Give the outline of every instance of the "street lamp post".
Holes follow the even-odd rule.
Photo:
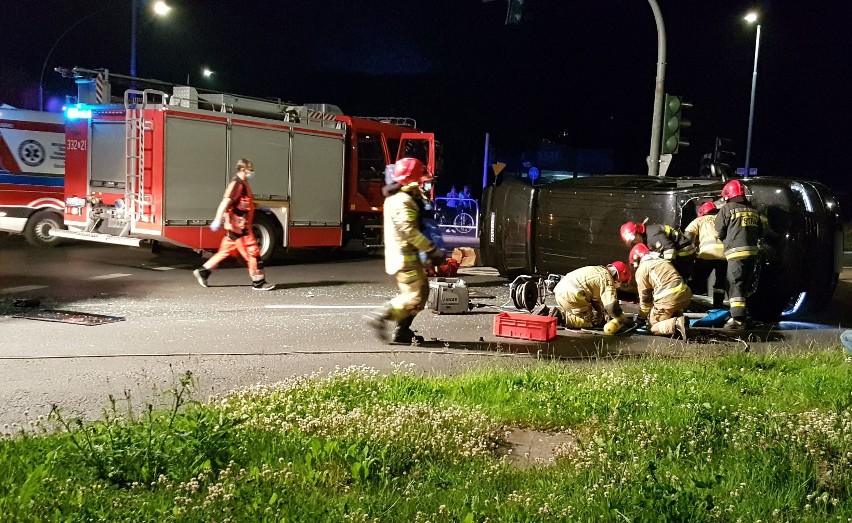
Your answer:
[[[137,50],[138,28],[138,17],[140,0],[131,0],[131,47],[130,70],[130,77],[137,77]],[[153,12],[159,16],[166,16],[172,8],[163,0],[157,0],[153,5]]]
[[[110,6],[89,14],[78,20],[61,33],[52,46],[46,56],[43,63],[40,75],[39,84],[39,110],[44,111],[44,90],[43,86],[44,74],[50,58],[58,45],[69,32],[85,21],[93,17],[113,8],[115,6]],[[131,51],[130,76],[135,78],[136,74],[137,23],[139,6],[140,0],[131,0]],[[157,0],[153,5],[153,9],[156,14],[162,16],[166,15],[171,9],[164,0]]]
[[[665,29],[661,12],[656,0],[649,0],[656,22],[658,41],[658,58],[656,74],[654,103],[652,121],[652,128],[650,148],[648,163],[648,176],[658,176],[660,168],[661,132],[662,124],[662,107],[663,109],[666,52],[666,42]]]
[[[758,23],[756,33],[756,38],[754,60],[754,64],[751,91],[748,129],[745,162],[745,171],[747,176],[750,163],[753,126],[755,102],[756,85],[757,79],[757,69],[759,52],[760,36],[760,31],[761,27]],[[744,19],[750,23],[754,23],[757,19],[756,13],[749,13]]]

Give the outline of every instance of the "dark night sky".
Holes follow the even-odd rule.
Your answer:
[[[182,83],[189,72],[194,83],[206,88],[198,73],[205,64],[216,72],[211,88],[254,96],[274,96],[300,103],[326,102],[338,105],[349,115],[414,116],[422,129],[436,132],[445,146],[446,178],[474,185],[480,179],[484,133],[491,132],[494,145],[505,148],[542,138],[557,139],[569,146],[614,148],[617,172],[644,172],[649,148],[657,52],[656,30],[650,5],[644,0],[528,0],[523,24],[504,26],[506,0],[430,0],[412,1],[294,0],[290,1],[168,0],[174,9],[168,19],[154,19],[143,7],[138,48],[138,76]],[[674,174],[697,175],[700,154],[710,151],[715,136],[731,137],[741,159],[745,151],[756,30],[741,19],[753,7],[762,14],[752,165],[762,174],[818,178],[843,191],[852,160],[848,122],[852,114],[849,94],[852,77],[852,3],[845,1],[658,0],[666,26],[668,49],[665,91],[683,96],[695,106],[687,113],[693,124],[686,134],[691,144],[675,159]],[[74,95],[74,85],[50,71],[55,66],[105,67],[116,73],[129,73],[130,37],[130,0],[5,0],[0,21],[0,102],[36,109],[39,71],[51,46],[70,25],[105,6],[114,6],[81,22],[62,39],[48,62],[45,85],[49,96]]]

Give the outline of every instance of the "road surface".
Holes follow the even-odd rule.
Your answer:
[[[97,418],[111,394],[122,399],[128,391],[137,407],[176,385],[177,377],[189,369],[198,379],[198,400],[237,387],[348,365],[365,365],[386,371],[403,362],[413,362],[425,373],[452,373],[483,365],[525,365],[542,356],[584,361],[597,357],[628,357],[653,353],[674,354],[742,350],[744,344],[725,338],[683,342],[645,336],[609,337],[565,331],[549,344],[495,337],[492,332],[494,314],[510,308],[507,281],[490,268],[472,267],[461,275],[470,286],[476,308],[464,315],[421,314],[413,325],[428,341],[419,347],[389,346],[380,342],[364,324],[362,315],[395,295],[395,285],[383,270],[383,260],[353,251],[305,252],[275,262],[267,270],[267,280],[279,286],[274,292],[252,292],[246,269],[235,263],[214,272],[207,290],[198,285],[190,273],[202,261],[198,254],[168,247],[156,255],[145,249],[82,243],[51,249],[31,249],[19,237],[0,237],[0,430],[47,413],[56,403],[68,414]],[[852,327],[852,270],[846,270],[829,311],[797,323],[782,323],[750,341],[750,349],[797,349],[819,343],[836,344],[840,330]],[[123,320],[93,326],[19,318],[14,315],[40,310],[58,310],[117,317]],[[38,307],[13,307],[21,299],[39,300]]]

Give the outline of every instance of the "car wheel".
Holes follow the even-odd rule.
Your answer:
[[[29,244],[36,247],[54,247],[60,244],[61,239],[50,235],[49,232],[53,229],[65,229],[62,216],[54,211],[43,210],[37,212],[31,216],[26,225],[24,231],[24,236]]]

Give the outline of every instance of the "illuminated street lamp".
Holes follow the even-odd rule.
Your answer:
[[[164,16],[168,14],[172,9],[166,2],[162,0],[158,0],[158,1],[154,3],[153,8],[154,13],[160,16]]]
[[[753,125],[755,101],[756,84],[757,78],[757,69],[759,50],[761,24],[757,24],[756,39],[754,58],[754,64],[751,91],[749,117],[747,140],[747,145],[745,159],[745,171],[747,175],[750,164]],[[756,22],[758,18],[756,13],[752,12],[747,14],[744,18],[749,24]]]
[[[214,74],[214,71],[213,71],[207,67],[203,67],[201,70],[201,75],[206,79],[211,79]],[[186,78],[186,85],[190,85],[190,75],[191,74],[187,73]]]

